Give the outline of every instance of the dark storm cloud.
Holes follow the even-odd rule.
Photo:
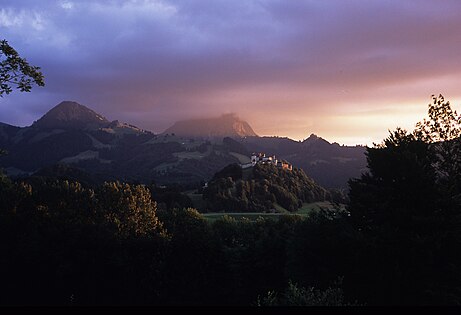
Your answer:
[[[30,94],[16,94],[0,100],[0,120],[14,124],[29,124],[52,106],[65,99],[76,100],[91,107],[112,119],[120,119],[141,124],[144,128],[161,131],[177,119],[235,111],[249,120],[260,133],[280,133],[298,138],[317,130],[336,138],[341,135],[317,127],[339,112],[352,114],[366,104],[368,110],[382,110],[386,102],[407,104],[417,100],[424,107],[430,93],[446,92],[449,98],[461,97],[453,87],[460,82],[461,18],[461,3],[457,1],[291,1],[276,0],[246,1],[229,0],[173,1],[5,1],[0,10],[0,29],[3,36],[33,63],[41,66],[48,82],[45,89],[36,89]],[[346,134],[347,125],[338,133]],[[395,126],[378,126],[384,130]],[[274,124],[283,129],[273,129]]]

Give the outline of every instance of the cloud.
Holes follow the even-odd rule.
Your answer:
[[[70,1],[62,1],[59,3],[62,9],[63,8],[65,10],[72,10],[74,6],[74,3]]]
[[[0,9],[0,27],[9,29],[26,27],[30,27],[35,30],[40,31],[44,29],[46,22],[43,17],[40,13],[36,11],[24,10],[4,9]]]
[[[461,82],[461,33],[457,31],[461,26],[461,2],[457,1],[338,1],[294,1],[272,0],[248,1],[227,0],[171,1],[20,1],[6,0],[0,11],[0,26],[2,33],[21,54],[42,67],[46,80],[46,93],[35,89],[29,94],[8,96],[8,103],[23,102],[24,118],[39,114],[64,99],[80,101],[109,117],[141,124],[144,128],[160,131],[178,119],[238,111],[260,134],[280,133],[300,139],[312,132],[319,132],[333,140],[341,138],[346,133],[357,138],[362,134],[372,134],[371,129],[387,133],[388,125],[402,117],[410,121],[411,114],[401,114],[408,104],[419,104],[424,110],[430,94],[443,92],[448,99],[460,99],[459,86]],[[372,110],[391,110],[396,119],[382,119],[361,129],[348,118],[341,122],[341,128],[326,125],[343,114],[363,121],[361,114],[364,108]],[[11,115],[1,99],[0,114],[3,120],[13,124],[28,121]]]
[[[0,27],[6,27],[6,28],[18,26],[22,25],[22,24],[24,20],[24,13],[19,14],[15,14],[13,10],[9,9],[3,9],[5,8],[1,9],[0,10]]]
[[[158,0],[130,0],[132,1],[98,2],[91,2],[89,6],[89,11],[101,15],[107,15],[111,17],[122,17],[132,19],[142,16],[147,17],[150,19],[153,17],[158,18],[168,18],[175,14],[177,11],[176,7],[164,1]]]

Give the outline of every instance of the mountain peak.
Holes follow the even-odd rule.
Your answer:
[[[257,135],[246,121],[241,120],[235,113],[231,113],[227,114],[224,114],[218,117],[212,118],[193,119],[178,121],[171,127],[167,129],[164,133],[173,133],[179,136],[200,137],[236,137],[257,136]]]
[[[330,145],[330,143],[326,140],[316,135],[317,134],[312,133],[308,138],[303,141],[303,144],[307,145],[318,144]]]
[[[32,125],[36,127],[47,129],[90,129],[103,127],[109,123],[107,119],[85,106],[73,101],[63,101],[47,112],[47,113]]]

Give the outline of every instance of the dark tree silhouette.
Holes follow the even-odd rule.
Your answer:
[[[13,90],[14,86],[22,92],[30,92],[33,84],[40,86],[45,86],[44,77],[40,70],[40,67],[29,65],[26,59],[20,57],[19,53],[14,48],[10,46],[6,40],[0,40],[0,98],[5,94],[10,94]]]
[[[452,268],[461,263],[459,255],[454,255],[461,244],[460,214],[461,210],[459,176],[460,178],[460,118],[440,94],[429,105],[428,118],[417,124],[415,130],[410,133],[399,128],[380,144],[367,149],[368,172],[359,178],[350,181],[350,200],[349,209],[353,225],[362,232],[367,242],[368,252],[364,258],[361,273],[367,276],[356,281],[376,290],[372,296],[361,297],[373,304],[460,304],[459,293],[461,289],[461,273]]]

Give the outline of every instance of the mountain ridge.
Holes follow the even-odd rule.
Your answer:
[[[48,168],[47,174],[56,170],[50,167],[60,163],[70,165],[92,174],[99,180],[111,180],[116,179],[149,183],[153,181],[160,184],[173,183],[191,184],[209,180],[217,171],[232,163],[245,163],[249,161],[251,152],[262,152],[288,161],[295,167],[301,168],[318,183],[327,188],[346,188],[349,177],[358,177],[366,166],[365,147],[340,146],[336,143],[332,144],[320,137],[313,134],[302,142],[285,137],[259,137],[242,123],[244,133],[238,133],[239,129],[232,126],[233,122],[244,122],[233,114],[221,116],[231,128],[232,136],[219,136],[219,132],[208,132],[208,137],[202,138],[187,134],[156,134],[116,120],[111,122],[98,113],[78,103],[65,101],[57,105],[31,126],[25,127],[18,127],[0,123],[0,148],[9,151],[7,155],[0,156],[0,167],[5,169],[9,174],[16,176],[23,174],[27,176],[39,171],[44,168]],[[62,176],[63,168],[56,174]],[[75,176],[76,172],[69,176]]]

